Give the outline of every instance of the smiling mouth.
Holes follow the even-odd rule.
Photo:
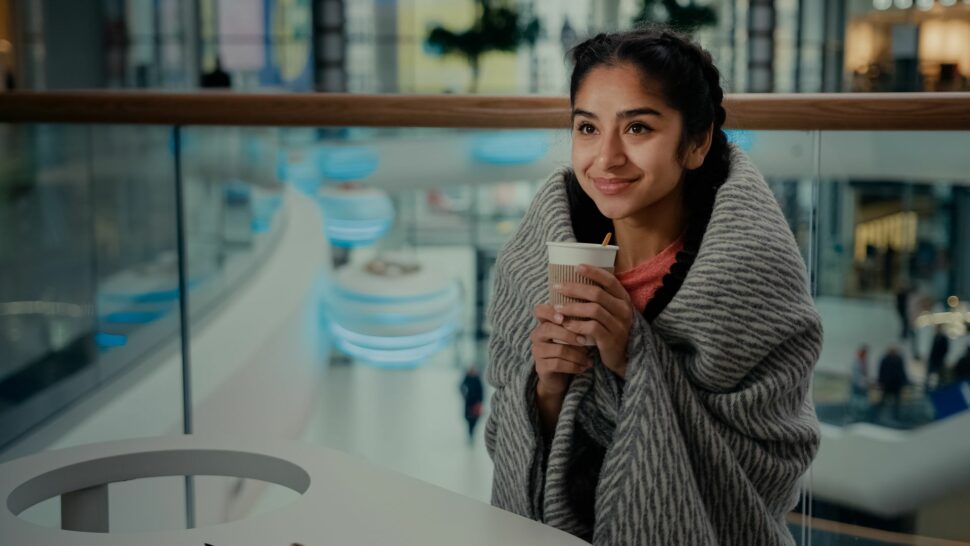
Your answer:
[[[607,195],[613,195],[621,193],[633,185],[636,179],[610,178],[593,178],[593,186],[601,193]]]

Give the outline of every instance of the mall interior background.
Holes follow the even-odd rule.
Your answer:
[[[86,442],[181,432],[175,193],[176,170],[184,180],[195,432],[293,439],[334,447],[487,502],[492,469],[479,432],[468,446],[458,387],[466,368],[487,363],[489,285],[495,257],[547,176],[569,161],[569,132],[346,128],[308,129],[28,124],[3,123],[0,137],[0,460]],[[825,437],[800,508],[824,518],[899,532],[970,541],[970,386],[957,365],[967,355],[970,287],[970,137],[965,132],[730,131],[730,138],[751,155],[769,180],[803,252],[827,335],[812,390]],[[486,52],[473,64],[427,40],[436,25],[458,33],[473,26],[481,7],[471,0],[103,0],[0,0],[0,62],[5,90],[123,89],[199,91],[204,84],[241,92],[474,93],[494,95],[567,94],[567,47],[596,31],[629,28],[645,7],[641,1],[509,1],[523,29],[535,20],[534,40],[521,37],[511,51]],[[699,2],[714,18],[694,34],[713,53],[730,92],[970,91],[970,2],[959,0],[740,0]],[[181,521],[180,510],[160,508],[164,495],[182,496],[181,481],[159,478],[124,484],[111,501],[118,525],[147,530]],[[208,477],[200,482],[200,522],[225,521],[286,503],[285,494],[272,488]],[[880,406],[879,362],[893,346],[903,355],[910,382],[900,408]],[[927,374],[931,347],[940,336],[948,341],[941,374]],[[57,505],[49,502],[24,517],[56,526]],[[678,2],[647,2],[650,16],[661,19]],[[858,351],[867,345],[863,377]],[[866,542],[828,537],[832,544]]]

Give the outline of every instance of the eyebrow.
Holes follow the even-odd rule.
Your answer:
[[[658,117],[662,117],[662,114],[657,110],[647,107],[641,107],[618,112],[615,116],[619,119],[629,118],[644,115],[653,115]],[[579,116],[587,117],[595,120],[599,118],[591,112],[580,109],[573,109],[572,114],[572,118]]]

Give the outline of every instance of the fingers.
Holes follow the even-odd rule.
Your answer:
[[[576,272],[588,279],[601,286],[607,293],[615,298],[623,300],[629,300],[629,296],[625,289],[616,277],[611,273],[606,270],[601,268],[583,264],[576,267]]]
[[[614,298],[601,287],[571,283],[564,283],[556,290],[565,296],[600,306],[608,314],[622,322],[626,322],[632,318],[633,308],[628,296],[624,299]],[[563,305],[558,309],[554,308],[553,311],[568,317],[575,316],[582,316],[588,318],[595,318],[590,315],[574,315],[573,311],[580,313],[589,308],[575,308],[574,306],[584,304],[568,303]]]
[[[562,323],[564,319],[563,315],[556,310],[552,305],[546,304],[535,305],[534,312],[535,317],[541,322],[549,322],[558,324]]]
[[[565,296],[582,301],[596,303],[602,306],[612,314],[623,316],[630,304],[629,295],[622,299],[613,296],[603,288],[599,286],[574,283],[564,283],[553,289]]]
[[[586,372],[591,366],[591,364],[579,364],[561,359],[552,358],[548,359],[536,359],[536,372],[541,375],[550,373],[554,373],[576,375]]]
[[[573,321],[568,319],[581,319],[597,321],[609,331],[617,330],[622,328],[622,322],[601,305],[597,303],[566,303],[568,304],[558,305],[554,308],[556,312],[569,318],[562,323],[565,328],[569,330],[568,324]]]
[[[550,322],[543,321],[534,329],[530,337],[534,345],[541,343],[559,342],[564,344],[584,346],[586,341],[576,334],[566,329],[561,325]]]
[[[536,359],[557,359],[570,362],[579,365],[586,365],[589,359],[586,348],[568,345],[553,343],[539,343],[533,346],[533,354]]]
[[[574,334],[582,336],[589,339],[600,340],[607,340],[610,336],[610,331],[600,323],[594,320],[567,320],[564,325],[567,330]]]

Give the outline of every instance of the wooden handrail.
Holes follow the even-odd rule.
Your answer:
[[[906,546],[970,546],[970,542],[959,541],[893,532],[850,524],[806,516],[796,512],[791,512],[786,515],[787,522],[797,525],[808,525],[810,529],[824,531],[839,535],[865,539]]]
[[[397,95],[334,94],[325,93],[261,94],[214,92],[173,93],[129,91],[80,91],[76,92],[20,92],[0,93],[0,123],[80,123],[247,126],[349,126],[476,128],[564,128],[569,126],[568,98],[562,97],[514,96]],[[776,130],[970,130],[970,93],[854,93],[850,94],[746,94],[728,95],[725,101],[728,128]]]

